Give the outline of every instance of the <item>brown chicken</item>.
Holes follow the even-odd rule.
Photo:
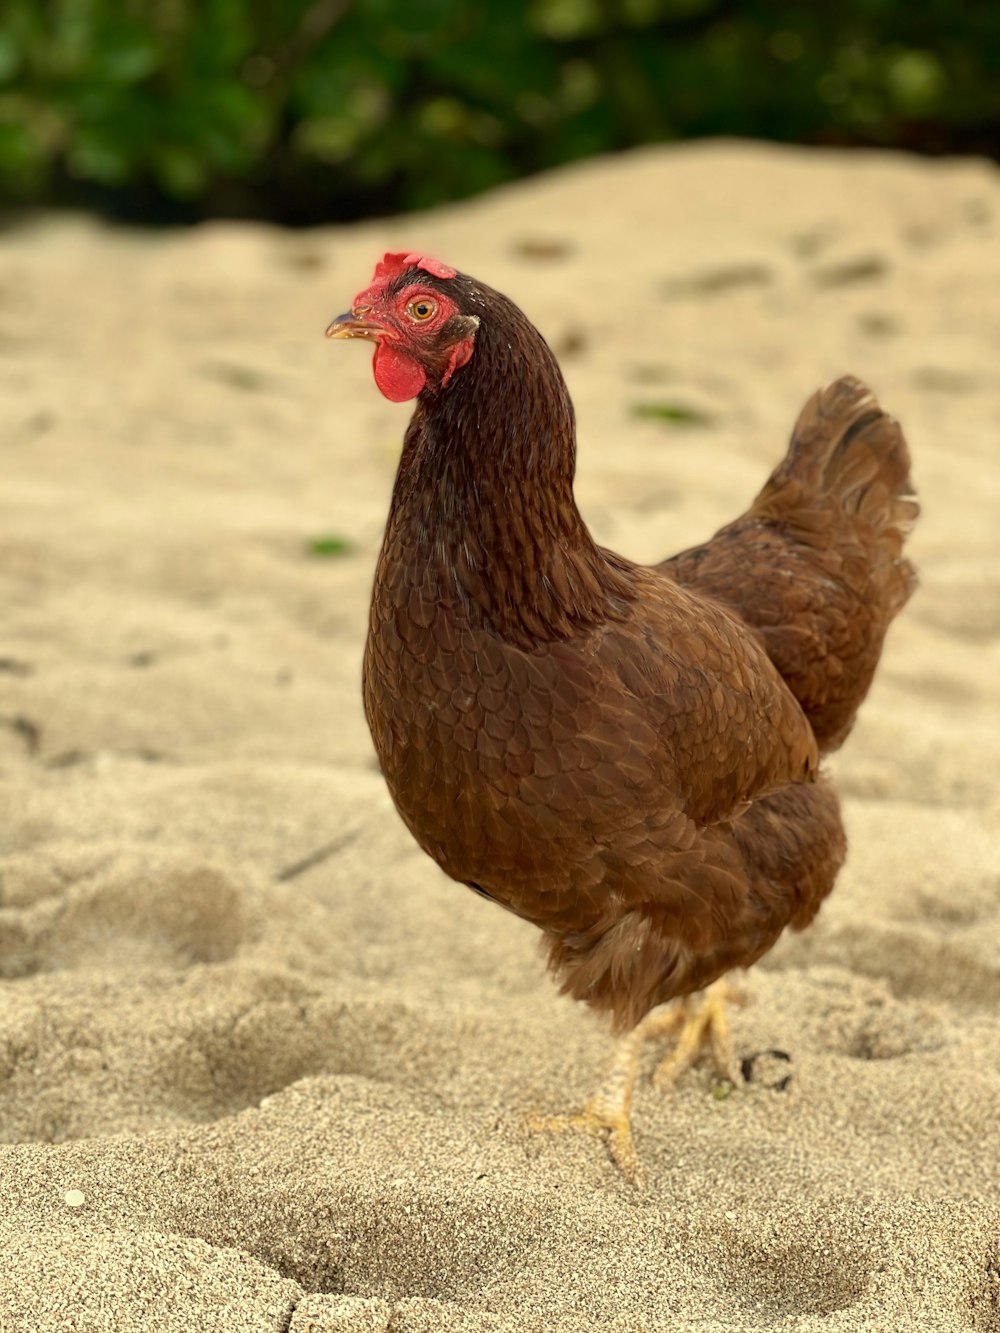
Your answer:
[[[708,1037],[727,1061],[723,997],[711,993],[700,1011],[650,1012],[762,957],[787,926],[807,926],[832,887],[846,850],[836,795],[819,774],[820,756],[840,746],[872,681],[887,627],[913,590],[916,576],[901,547],[917,514],[904,435],[860,381],[844,377],[812,397],[799,416],[788,452],[748,511],[705,544],[649,568],[596,545],[574,502],[575,433],[573,408],[552,350],[517,307],[490,287],[418,254],[389,254],[378,264],[372,283],[328,329],[328,336],[371,340],[377,386],[391,401],[417,400],[405,439],[375,581],[364,666],[364,706],[383,773],[398,809],[419,844],[447,874],[540,927],[561,990],[611,1015],[617,1031],[629,1032],[609,1081],[580,1114],[539,1123],[609,1132],[614,1156],[627,1176],[639,1170],[628,1123],[639,1044],[653,1029],[683,1026],[678,1051],[663,1067],[670,1078]]]

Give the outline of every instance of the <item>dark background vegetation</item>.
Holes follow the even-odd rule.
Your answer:
[[[1000,157],[1000,0],[454,0],[0,0],[0,199],[10,204],[72,204],[149,222],[192,220],[211,215],[264,217],[288,223],[332,221],[415,208],[475,193],[502,181],[599,152],[705,135],[738,135],[807,143],[888,145],[934,153],[970,151]]]

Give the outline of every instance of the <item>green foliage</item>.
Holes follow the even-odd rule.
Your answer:
[[[736,134],[811,142],[898,144],[932,151],[968,148],[1000,155],[1000,5],[983,0],[845,0],[833,6],[810,0],[350,0],[0,0],[0,195],[14,201],[81,201],[160,218],[170,203],[188,214],[255,213],[291,221],[338,219],[425,205],[473,193],[509,178],[600,151],[690,136]]]

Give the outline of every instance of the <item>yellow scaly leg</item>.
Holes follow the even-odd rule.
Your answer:
[[[578,1113],[531,1118],[528,1128],[533,1132],[580,1132],[606,1138],[612,1158],[626,1179],[638,1185],[642,1172],[632,1137],[631,1117],[634,1088],[642,1049],[647,1040],[680,1031],[676,1046],[656,1070],[653,1084],[664,1091],[693,1063],[706,1045],[710,1046],[719,1072],[737,1082],[736,1065],[725,1007],[727,999],[742,1003],[742,997],[721,979],[700,994],[651,1011],[627,1036],[620,1040],[608,1078]]]

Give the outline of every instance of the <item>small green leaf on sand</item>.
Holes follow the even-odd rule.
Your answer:
[[[646,402],[632,405],[631,414],[639,418],[658,420],[672,426],[707,426],[712,424],[712,416],[698,408],[676,402]]]
[[[334,534],[326,534],[310,539],[307,543],[308,554],[326,558],[339,556],[347,553],[350,549],[350,544],[343,538]]]

